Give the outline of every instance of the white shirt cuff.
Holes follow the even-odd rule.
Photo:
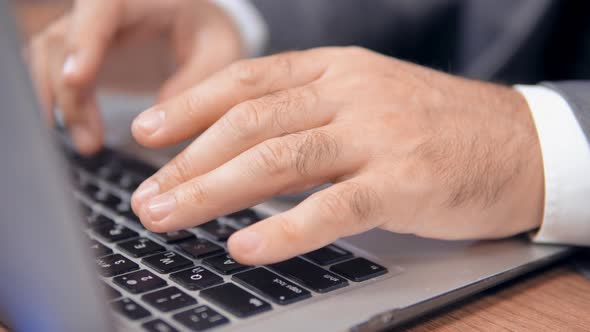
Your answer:
[[[245,48],[245,52],[248,57],[255,57],[264,54],[269,38],[269,30],[264,19],[256,7],[248,0],[210,0],[214,3],[226,11],[226,12],[234,21],[241,35],[242,41]]]
[[[564,98],[553,90],[540,86],[525,86],[519,85],[514,87],[523,94],[528,103],[537,131],[542,152],[545,181],[545,197],[544,218],[541,226],[537,233],[532,236],[533,240],[540,243],[553,243],[590,246],[590,178],[590,149],[587,138],[582,130],[572,109]]]

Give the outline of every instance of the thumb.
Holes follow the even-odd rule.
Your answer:
[[[63,77],[64,83],[71,85],[86,85],[93,81],[96,77],[109,45],[117,31],[121,23],[122,13],[123,8],[119,0],[78,0],[75,4],[71,17],[69,32],[66,42],[66,56],[63,68]]]

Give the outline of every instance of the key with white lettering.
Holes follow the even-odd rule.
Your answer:
[[[122,287],[132,293],[136,294],[145,292],[149,291],[166,286],[167,283],[162,279],[155,275],[151,272],[146,270],[140,270],[134,272],[117,277],[113,279],[114,283]]]
[[[254,295],[231,283],[226,283],[221,285],[217,286],[201,291],[200,295],[204,298],[239,317],[248,317],[271,309],[270,304]]]
[[[139,269],[139,266],[125,257],[119,254],[115,254],[106,256],[96,260],[96,262],[100,274],[106,277],[114,276],[133,271]]]
[[[160,273],[169,273],[183,269],[188,267],[192,265],[192,261],[189,260],[174,252],[170,251],[166,252],[147,257],[142,259],[142,262],[149,266],[155,270]]]
[[[322,293],[328,292],[348,285],[348,282],[344,279],[328,271],[298,257],[296,257],[286,261],[268,266],[273,270],[317,292]]]
[[[139,258],[156,253],[165,251],[166,249],[162,246],[158,244],[153,241],[146,238],[139,238],[120,243],[116,246],[118,247],[130,255],[134,257]]]
[[[274,302],[283,305],[293,303],[310,297],[311,293],[303,288],[276,274],[263,268],[257,268],[252,270],[239,273],[233,276],[232,280],[233,280],[254,291],[268,298]]]
[[[203,289],[219,284],[223,283],[223,278],[208,270],[200,266],[190,269],[174,273],[170,275],[170,278],[189,290],[198,290]]]
[[[226,275],[231,274],[245,270],[251,267],[244,265],[237,262],[227,254],[215,256],[203,260],[204,264],[211,267],[218,272]]]
[[[142,296],[142,300],[161,311],[166,312],[172,311],[198,303],[194,298],[174,287],[170,287],[151,293]]]

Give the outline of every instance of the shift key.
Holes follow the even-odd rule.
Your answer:
[[[311,297],[310,292],[280,276],[263,268],[257,268],[249,271],[239,273],[233,276],[233,280],[234,280],[248,288],[270,299],[274,302],[283,305],[288,304]]]
[[[317,292],[322,293],[328,292],[348,285],[348,282],[342,278],[328,271],[302,259],[297,257],[285,261],[271,265],[269,267],[280,274],[290,278],[299,283]]]

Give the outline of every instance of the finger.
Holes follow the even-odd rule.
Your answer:
[[[139,143],[151,147],[159,147],[178,142],[201,132],[213,123],[232,107],[246,100],[260,97],[267,94],[282,90],[307,84],[321,76],[327,64],[323,54],[320,50],[310,50],[302,52],[293,52],[256,59],[242,60],[215,74],[210,78],[185,93],[162,104],[157,105],[141,114],[134,122],[132,126],[133,135]]]
[[[160,185],[160,190],[164,192],[199,175],[206,173],[228,161],[245,151],[266,140],[277,137],[310,129],[321,127],[329,123],[334,114],[332,105],[321,104],[315,86],[304,86],[267,95],[258,99],[247,101],[233,108],[211,127],[207,130],[173,160],[158,171],[154,177]],[[199,160],[190,169],[182,169],[184,160]],[[139,186],[138,191],[142,190],[144,186]]]
[[[81,116],[76,123],[72,124],[69,128],[69,132],[78,152],[84,155],[91,155],[99,151],[103,144],[103,125],[97,103],[94,96],[89,96],[84,99],[84,103],[80,107],[80,112]]]
[[[269,218],[253,225],[232,235],[228,242],[228,248],[232,257],[243,264],[251,265],[275,263],[314,250],[331,243],[342,237],[348,236],[369,230],[378,226],[382,223],[382,201],[379,194],[374,188],[377,181],[373,181],[367,178],[356,178],[332,186],[314,194],[294,208],[283,213]]]
[[[269,140],[245,152],[221,166],[210,172],[178,186],[160,195],[154,195],[148,200],[137,195],[133,197],[132,204],[145,226],[155,231],[167,231],[194,226],[221,215],[254,205],[284,191],[292,186],[308,183],[327,182],[350,171],[356,166],[354,154],[349,154],[350,150],[341,150],[340,137],[326,128],[303,132]],[[146,183],[147,188],[155,188],[154,192],[161,193],[157,179],[151,179]],[[190,168],[195,162],[187,159],[179,170]]]
[[[35,39],[31,45],[29,52],[29,61],[31,69],[31,76],[42,106],[43,112],[49,124],[52,125],[54,121],[54,113],[53,115],[54,101],[51,80],[50,67],[48,59],[47,50],[44,42],[40,39]]]
[[[67,34],[66,45],[67,50],[63,69],[64,83],[72,85],[87,85],[94,81],[109,45],[114,37],[120,26],[123,9],[121,1],[117,0],[85,0],[76,2],[71,17],[69,30]]]

